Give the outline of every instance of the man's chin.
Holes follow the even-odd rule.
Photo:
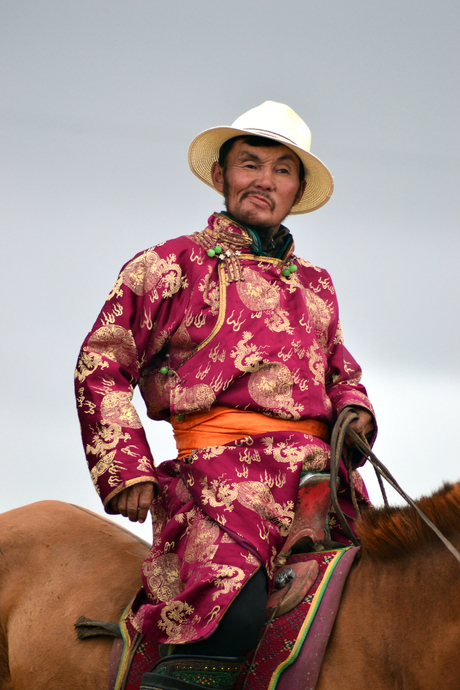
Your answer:
[[[244,225],[248,225],[255,228],[267,228],[272,227],[276,224],[271,217],[271,214],[266,214],[255,209],[240,209],[236,210],[229,210],[229,213],[240,223]]]

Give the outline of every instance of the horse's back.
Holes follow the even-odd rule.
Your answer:
[[[149,546],[134,535],[90,511],[57,501],[43,501],[0,514],[0,604],[1,630],[8,630],[8,659],[12,686],[0,680],[0,690],[15,689],[54,690],[58,688],[98,690],[105,687],[108,659],[111,641],[106,639],[77,640],[73,624],[82,615],[99,620],[117,621],[128,602],[140,587],[141,565]]]

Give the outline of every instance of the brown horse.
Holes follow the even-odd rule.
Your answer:
[[[72,505],[51,501],[34,504],[0,515],[0,690],[106,690],[111,640],[102,638],[77,641],[73,623],[82,615],[99,620],[117,621],[123,609],[140,585],[140,565],[148,549],[147,544],[108,520]],[[459,649],[460,645],[460,565],[410,509],[385,509],[369,513],[360,528],[363,548],[361,558],[351,569],[316,690],[458,690],[460,683]],[[419,502],[420,506],[458,548],[460,540],[460,483]],[[309,687],[306,680],[299,685],[300,690]]]

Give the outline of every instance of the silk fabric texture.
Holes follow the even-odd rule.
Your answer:
[[[271,579],[291,523],[301,472],[327,470],[330,456],[328,442],[297,429],[292,422],[313,420],[330,426],[343,406],[358,405],[374,412],[360,381],[361,370],[344,346],[335,291],[329,273],[294,255],[293,244],[283,260],[252,255],[245,229],[221,214],[212,214],[204,232],[180,237],[142,252],[124,266],[94,326],[83,344],[75,374],[77,401],[83,439],[92,480],[109,513],[111,498],[125,488],[143,481],[155,481],[160,489],[152,505],[154,544],[142,567],[143,586],[132,607],[132,623],[139,631],[161,643],[179,644],[208,638],[243,585],[263,565]],[[251,434],[224,444],[194,449],[184,457],[162,463],[157,469],[132,400],[134,386],[139,385],[150,418],[172,420],[178,428],[181,420],[217,407],[255,412],[276,419],[276,431]],[[348,488],[350,479],[342,463],[340,501],[346,513],[353,515]],[[367,493],[357,470],[352,477],[360,502],[368,502]],[[332,512],[329,520],[333,538],[346,542]],[[209,256],[205,248],[218,241],[223,253]],[[293,264],[298,269],[286,276],[282,270]],[[280,429],[280,420],[288,422],[285,429]]]

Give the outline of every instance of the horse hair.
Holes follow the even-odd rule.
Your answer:
[[[362,553],[363,558],[369,557],[375,560],[387,561],[392,560],[415,553],[429,545],[442,544],[438,537],[421,519],[414,509],[410,507],[370,508],[366,510],[361,521],[356,523],[361,541]],[[440,490],[428,497],[423,497],[415,503],[449,540],[460,536],[460,482],[455,484],[446,483]]]

